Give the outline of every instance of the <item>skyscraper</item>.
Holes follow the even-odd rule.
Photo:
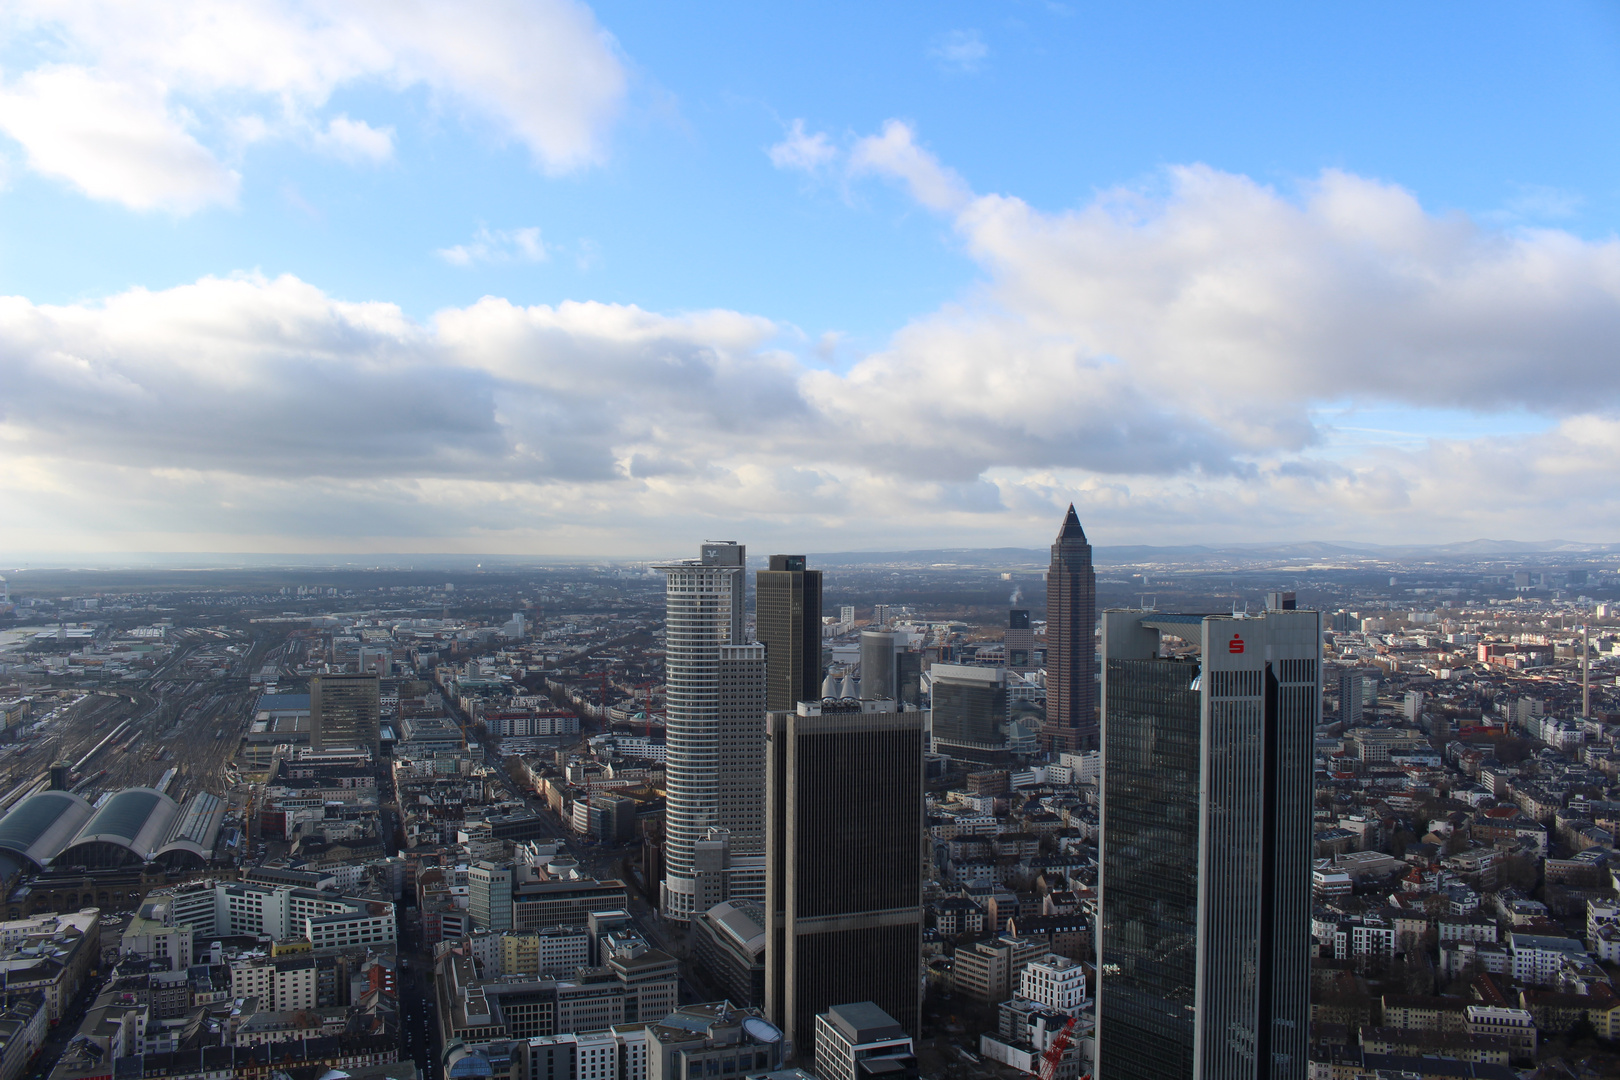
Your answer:
[[[1098,956],[1098,1070],[1110,1080],[1297,1080],[1306,1076],[1309,975],[1314,730],[1320,716],[1320,615],[1314,611],[1273,610],[1254,618],[1119,611],[1104,612],[1100,902]],[[1161,635],[1173,636],[1195,649],[1165,649]]]
[[[311,748],[316,751],[344,748],[360,748],[376,754],[380,745],[380,680],[375,672],[357,674],[333,673],[313,675],[310,682],[311,710]]]
[[[833,702],[800,702],[793,712],[772,712],[767,756],[766,1005],[768,1015],[805,1056],[812,1055],[816,1016],[837,1004],[870,1001],[894,1018],[909,1035],[918,1036],[922,913],[919,839],[923,828],[923,712],[895,712],[893,701]]]
[[[822,575],[820,570],[807,570],[804,555],[771,555],[768,569],[756,572],[756,637],[767,648],[767,708],[773,711],[793,710],[799,700],[819,700],[822,675],[821,632],[822,606]]]
[[[762,643],[720,646],[719,738],[719,808],[717,825],[729,832],[729,846],[732,854],[764,854],[767,649]]]
[[[1095,665],[1096,584],[1091,550],[1072,503],[1052,549],[1047,581],[1047,719],[1040,736],[1043,747],[1052,752],[1096,750],[1097,736]]]
[[[1005,730],[1010,718],[1005,668],[936,663],[930,668],[931,688],[931,722],[933,750],[953,757],[988,764],[1004,764],[1010,760]]]
[[[660,906],[665,917],[681,921],[691,920],[696,904],[694,845],[712,829],[721,827],[721,646],[742,645],[745,590],[745,547],[732,541],[702,543],[699,558],[654,567],[666,575],[665,669],[666,700],[666,756],[665,873]]]
[[[1360,724],[1364,718],[1365,702],[1364,693],[1365,677],[1361,671],[1352,669],[1341,673],[1339,682],[1340,698],[1340,718],[1348,727]]]

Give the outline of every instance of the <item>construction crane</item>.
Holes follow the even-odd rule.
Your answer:
[[[1057,1069],[1067,1049],[1071,1043],[1073,1031],[1079,1018],[1071,1016],[1042,1056],[1038,1072],[1039,1080],[1054,1080]],[[1081,1080],[1090,1080],[1089,1074]]]

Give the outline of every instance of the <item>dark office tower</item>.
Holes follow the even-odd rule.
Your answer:
[[[767,647],[767,707],[773,711],[792,711],[800,700],[819,701],[822,678],[821,635],[822,603],[822,573],[817,570],[806,570],[804,555],[771,555],[768,569],[756,573],[756,638]]]
[[[720,646],[719,654],[719,684],[718,827],[727,830],[730,853],[762,856],[764,849],[764,797],[767,656],[765,648],[758,643]]]
[[[1010,760],[1005,729],[1010,717],[1004,668],[936,663],[930,667],[932,750],[956,758],[987,764],[1005,764]]]
[[[1096,750],[1097,744],[1095,631],[1096,613],[1096,583],[1091,550],[1072,503],[1057,538],[1051,547],[1051,561],[1047,579],[1047,718],[1040,737],[1043,747],[1051,752]]]
[[[871,1001],[890,1015],[914,1038],[919,1034],[919,983],[922,920],[919,842],[923,826],[923,712],[894,712],[890,701],[834,702],[800,702],[794,711],[771,713],[767,754],[766,951],[766,1010],[803,1057],[814,1054],[815,1016],[840,1003]]]
[[[1119,611],[1104,612],[1102,648],[1101,848],[1097,1015],[1098,1075],[1117,1080],[1301,1080],[1307,1073],[1314,731],[1320,716],[1320,614],[1314,611],[1272,610],[1254,618]],[[1165,657],[1160,635],[1171,635],[1197,648],[1197,655]]]
[[[317,752],[341,748],[361,748],[374,754],[379,750],[380,726],[380,680],[376,673],[357,674],[323,674],[312,676],[310,683],[311,713],[311,748]]]

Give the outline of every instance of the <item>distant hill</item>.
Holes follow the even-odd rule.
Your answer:
[[[1168,564],[1199,565],[1214,563],[1295,561],[1361,563],[1470,560],[1498,558],[1583,562],[1620,554],[1620,544],[1598,544],[1558,540],[1532,542],[1482,539],[1433,545],[1382,545],[1353,542],[1310,541],[1169,546],[1129,545],[1094,547],[1094,560],[1097,565]],[[931,549],[871,552],[818,553],[810,556],[811,565],[825,567],[892,564],[909,566],[950,565],[997,567],[1044,566],[1050,558],[1046,548],[985,548],[981,549]]]

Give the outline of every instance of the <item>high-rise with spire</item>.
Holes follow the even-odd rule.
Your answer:
[[[1052,752],[1097,750],[1095,625],[1096,621],[1096,582],[1091,549],[1072,503],[1052,548],[1047,581],[1047,718],[1041,734],[1042,746]]]

